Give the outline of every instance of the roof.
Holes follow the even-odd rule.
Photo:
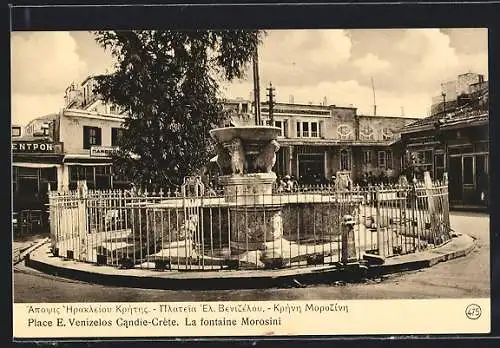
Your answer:
[[[15,142],[28,142],[33,141],[50,142],[52,141],[50,137],[51,136],[38,136],[24,135],[22,136],[13,138],[12,141]]]
[[[417,117],[412,117],[400,116],[382,115],[365,115],[361,114],[357,116],[360,118],[380,118],[385,119],[389,118],[393,119],[410,120],[419,120],[423,118]]]
[[[53,114],[50,114],[38,117],[29,121],[28,124],[35,121],[50,121],[55,120],[58,116],[60,114],[56,113],[51,113]]]
[[[441,114],[437,114],[417,121],[405,126],[401,129],[401,133],[410,133],[427,130],[435,129],[437,125],[442,129],[486,124],[488,123],[489,113],[485,110],[474,110],[470,111],[460,112],[444,116]]]

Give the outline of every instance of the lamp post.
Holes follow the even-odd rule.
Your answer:
[[[256,46],[253,58],[253,78],[254,92],[255,114],[255,124],[260,126],[261,122],[260,98],[259,72],[258,63],[258,49]]]
[[[446,93],[444,92],[442,92],[441,95],[443,99],[443,114],[447,113],[446,112]]]
[[[268,89],[267,87],[269,94],[267,95],[269,99],[269,118],[270,126],[274,126],[274,96],[275,87],[274,89],[271,82]]]

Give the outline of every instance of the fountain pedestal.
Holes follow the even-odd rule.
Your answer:
[[[228,175],[219,177],[219,182],[223,187],[226,201],[231,202],[235,202],[239,205],[257,205],[261,204],[272,203],[272,193],[273,185],[276,180],[276,173],[250,173],[252,174],[238,175]]]
[[[232,253],[239,254],[249,251],[260,250],[265,251],[267,243],[282,239],[283,233],[283,227],[281,210],[282,206],[239,206],[230,210],[231,217],[230,240],[230,248]]]

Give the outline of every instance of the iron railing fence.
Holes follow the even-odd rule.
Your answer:
[[[92,191],[49,192],[49,203],[52,250],[55,255],[80,261],[126,268],[142,268],[162,270],[196,270],[255,269],[339,264],[364,260],[366,254],[377,255],[382,258],[416,252],[445,243],[451,239],[447,183],[437,182],[427,184],[419,183],[406,187],[397,186],[357,187],[344,191],[335,190],[332,186],[301,186],[290,192],[277,192],[226,197],[218,190],[206,190],[199,181],[195,190],[182,189],[180,193],[112,190]]]

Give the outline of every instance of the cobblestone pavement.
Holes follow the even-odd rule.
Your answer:
[[[311,286],[306,288],[199,291],[182,291],[139,289],[104,286],[50,276],[25,267],[21,264],[17,265],[14,274],[14,298],[16,302],[82,302],[145,301],[220,301],[229,300],[240,301],[263,300],[306,300],[349,299],[391,299],[485,297],[490,297],[490,246],[489,215],[474,213],[453,213],[451,219],[452,227],[458,231],[468,234],[477,239],[477,247],[472,253],[465,257],[438,264],[430,268],[417,271],[401,273],[357,284],[337,284]]]

